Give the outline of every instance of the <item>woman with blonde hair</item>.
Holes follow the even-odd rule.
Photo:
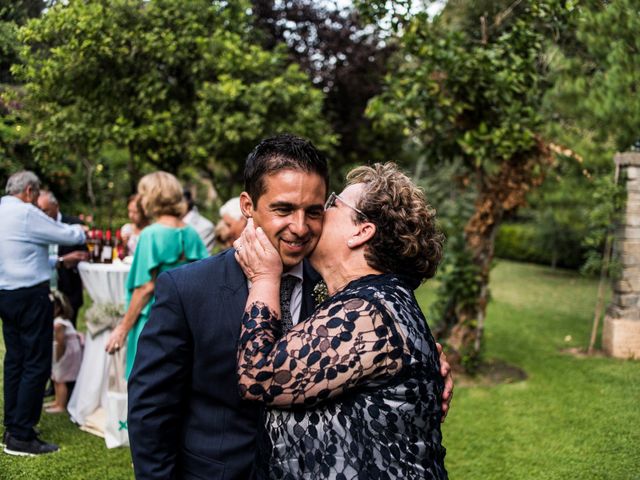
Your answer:
[[[134,363],[139,335],[147,321],[154,299],[155,280],[160,273],[186,263],[198,260],[209,256],[206,248],[196,231],[181,220],[187,208],[183,196],[183,189],[179,181],[170,173],[159,171],[144,176],[138,183],[138,192],[140,204],[146,216],[152,219],[153,223],[141,232],[127,279],[126,292],[126,312],[122,320],[114,329],[106,345],[106,352],[113,353],[122,348],[127,337],[126,366],[125,376],[128,378]]]
[[[238,354],[239,391],[243,398],[267,404],[265,432],[259,442],[258,478],[281,479],[447,479],[440,426],[443,416],[440,399],[444,388],[437,347],[412,290],[434,275],[442,254],[443,237],[435,227],[435,214],[422,193],[393,163],[355,168],[347,177],[347,186],[341,194],[332,193],[327,200],[322,234],[309,260],[325,281],[329,295],[309,318],[282,332],[287,302],[280,303],[282,265],[279,255],[261,228],[254,229],[251,221],[236,244],[236,257],[252,283],[243,319]]]

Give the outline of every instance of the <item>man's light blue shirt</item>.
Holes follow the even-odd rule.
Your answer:
[[[30,287],[50,280],[51,270],[48,251],[49,244],[74,245],[85,242],[85,235],[81,225],[69,225],[55,221],[32,204],[24,202],[15,196],[7,195],[0,200],[0,290],[14,290],[20,288]]]

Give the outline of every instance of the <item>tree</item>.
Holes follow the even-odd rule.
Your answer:
[[[554,104],[558,112],[557,119],[565,128],[561,133],[575,131],[582,133],[581,147],[591,147],[599,144],[608,147],[604,155],[594,155],[605,166],[602,170],[609,174],[600,176],[588,195],[592,208],[588,209],[589,228],[584,242],[588,249],[587,261],[582,269],[592,272],[600,271],[600,285],[588,353],[592,353],[602,310],[604,287],[607,276],[616,278],[621,264],[617,261],[609,262],[614,231],[624,211],[625,189],[614,182],[612,155],[614,151],[637,150],[640,146],[640,102],[637,95],[640,79],[638,54],[640,42],[636,35],[640,24],[637,1],[621,0],[616,2],[596,1],[585,2],[577,16],[574,42],[560,51],[556,86],[549,94],[549,102]]]
[[[501,222],[525,203],[527,193],[539,185],[553,158],[548,147],[541,137],[543,119],[539,113],[544,94],[548,88],[546,81],[545,39],[552,23],[566,16],[566,8],[552,1],[523,3],[508,14],[502,12],[486,21],[488,26],[480,35],[449,29],[441,16],[431,22],[425,13],[417,14],[406,23],[402,37],[398,67],[387,78],[385,91],[369,104],[369,113],[376,123],[401,129],[419,146],[426,161],[435,165],[456,161],[460,164],[459,180],[475,192],[474,213],[466,220],[461,241],[449,242],[465,246],[460,251],[447,253],[454,265],[443,279],[440,314],[453,360],[472,370],[479,362],[487,303],[489,299],[489,280],[495,237]]]
[[[31,18],[39,16],[46,5],[43,0],[17,0],[0,4],[0,178],[5,178],[18,170],[26,168],[38,170],[38,166],[34,163],[28,141],[28,132],[26,116],[22,109],[22,91],[18,81],[11,73],[11,65],[18,62],[19,41],[18,36],[18,28]]]
[[[18,50],[17,27],[25,24],[30,18],[34,18],[39,16],[48,3],[43,0],[13,0],[9,2],[5,1],[0,4],[0,84],[13,84],[15,82],[10,72],[10,66],[18,61]]]
[[[523,214],[540,231],[547,234],[549,240],[563,230],[563,242],[574,236],[570,249],[582,251],[582,270],[591,273],[599,270],[606,236],[615,224],[617,193],[613,185],[613,156],[615,152],[629,149],[640,136],[640,106],[636,93],[640,80],[638,69],[637,51],[640,44],[635,33],[640,24],[633,10],[635,3],[627,1],[608,2],[599,0],[579,2],[569,26],[563,30],[563,40],[549,50],[551,91],[547,92],[544,104],[545,136],[558,144],[570,146],[572,153],[558,164],[553,174],[530,200],[530,207]]]
[[[617,0],[613,2],[601,0],[588,2],[578,10],[574,40],[568,47],[562,49],[563,61],[558,61],[558,71],[554,89],[550,95],[560,119],[583,128],[598,142],[613,142],[613,148],[620,151],[629,150],[640,138],[640,100],[638,93],[640,82],[640,41],[637,34],[640,23],[638,15],[638,4],[633,0]]]
[[[545,137],[557,144],[571,147],[560,147],[557,161],[541,187],[529,195],[527,207],[518,212],[517,221],[527,223],[536,233],[533,239],[538,249],[550,253],[551,264],[576,269],[584,268],[586,260],[592,257],[590,250],[597,244],[598,254],[602,253],[603,241],[594,240],[593,234],[601,228],[593,222],[593,213],[599,209],[600,195],[594,194],[602,187],[602,181],[611,182],[613,178],[613,155],[615,151],[611,141],[596,141],[592,132],[563,117],[558,104],[549,93],[544,102],[548,105],[543,113],[546,117],[544,129]]]
[[[364,114],[368,101],[374,96],[381,92],[383,77],[387,70],[388,59],[395,49],[387,34],[377,23],[370,23],[352,7],[340,7],[330,2],[316,2],[309,0],[252,0],[253,16],[264,48],[270,50],[279,45],[287,45],[288,54],[325,94],[322,112],[339,139],[332,159],[332,178],[338,184],[343,184],[345,172],[357,163],[393,160],[405,161],[402,148],[403,136],[394,130],[372,132],[371,122]]]
[[[162,169],[177,173],[185,166],[194,167],[211,180],[222,195],[230,195],[241,183],[242,159],[261,138],[284,130],[310,137],[322,148],[329,149],[335,140],[321,116],[322,95],[296,65],[288,65],[281,48],[268,53],[255,43],[247,3],[199,0],[184,2],[177,0],[104,0],[96,2],[72,0],[54,4],[42,17],[31,21],[20,30],[22,64],[15,71],[25,83],[26,105],[32,118],[33,144],[38,160],[48,172],[58,171],[61,164],[67,164],[69,176],[76,170],[84,171],[87,194],[94,204],[100,200],[93,190],[96,174],[110,175],[114,182],[127,182],[132,191],[139,176],[147,169]],[[127,164],[113,163],[105,153],[116,149],[124,152]]]

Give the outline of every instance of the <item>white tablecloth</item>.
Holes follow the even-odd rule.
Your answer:
[[[108,375],[108,355],[105,351],[105,347],[112,330],[106,330],[92,338],[90,334],[86,336],[83,358],[74,389],[67,406],[68,411],[73,421],[82,426],[87,422],[87,417],[92,414],[99,408],[106,408],[106,398]]]
[[[109,303],[124,305],[125,299],[125,285],[127,276],[131,265],[120,262],[111,264],[96,264],[85,262],[80,262],[78,268],[83,284],[93,301],[100,304]]]
[[[87,422],[87,417],[93,414],[100,408],[105,408],[108,377],[109,356],[105,351],[106,343],[112,330],[106,330],[93,337],[87,333],[82,363],[73,392],[68,404],[68,410],[73,420],[82,426]],[[94,264],[86,262],[78,263],[78,269],[84,285],[93,301],[99,304],[111,303],[124,306],[125,294],[125,284],[130,265],[122,263],[106,264]]]

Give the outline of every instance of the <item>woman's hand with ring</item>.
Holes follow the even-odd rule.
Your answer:
[[[119,350],[124,344],[127,334],[121,324],[115,327],[110,336],[105,347],[105,351],[112,354]]]
[[[249,280],[253,283],[262,280],[278,283],[283,269],[281,257],[264,232],[261,227],[255,228],[253,223],[253,219],[249,218],[246,226],[240,238],[234,242],[235,251],[235,257]]]

